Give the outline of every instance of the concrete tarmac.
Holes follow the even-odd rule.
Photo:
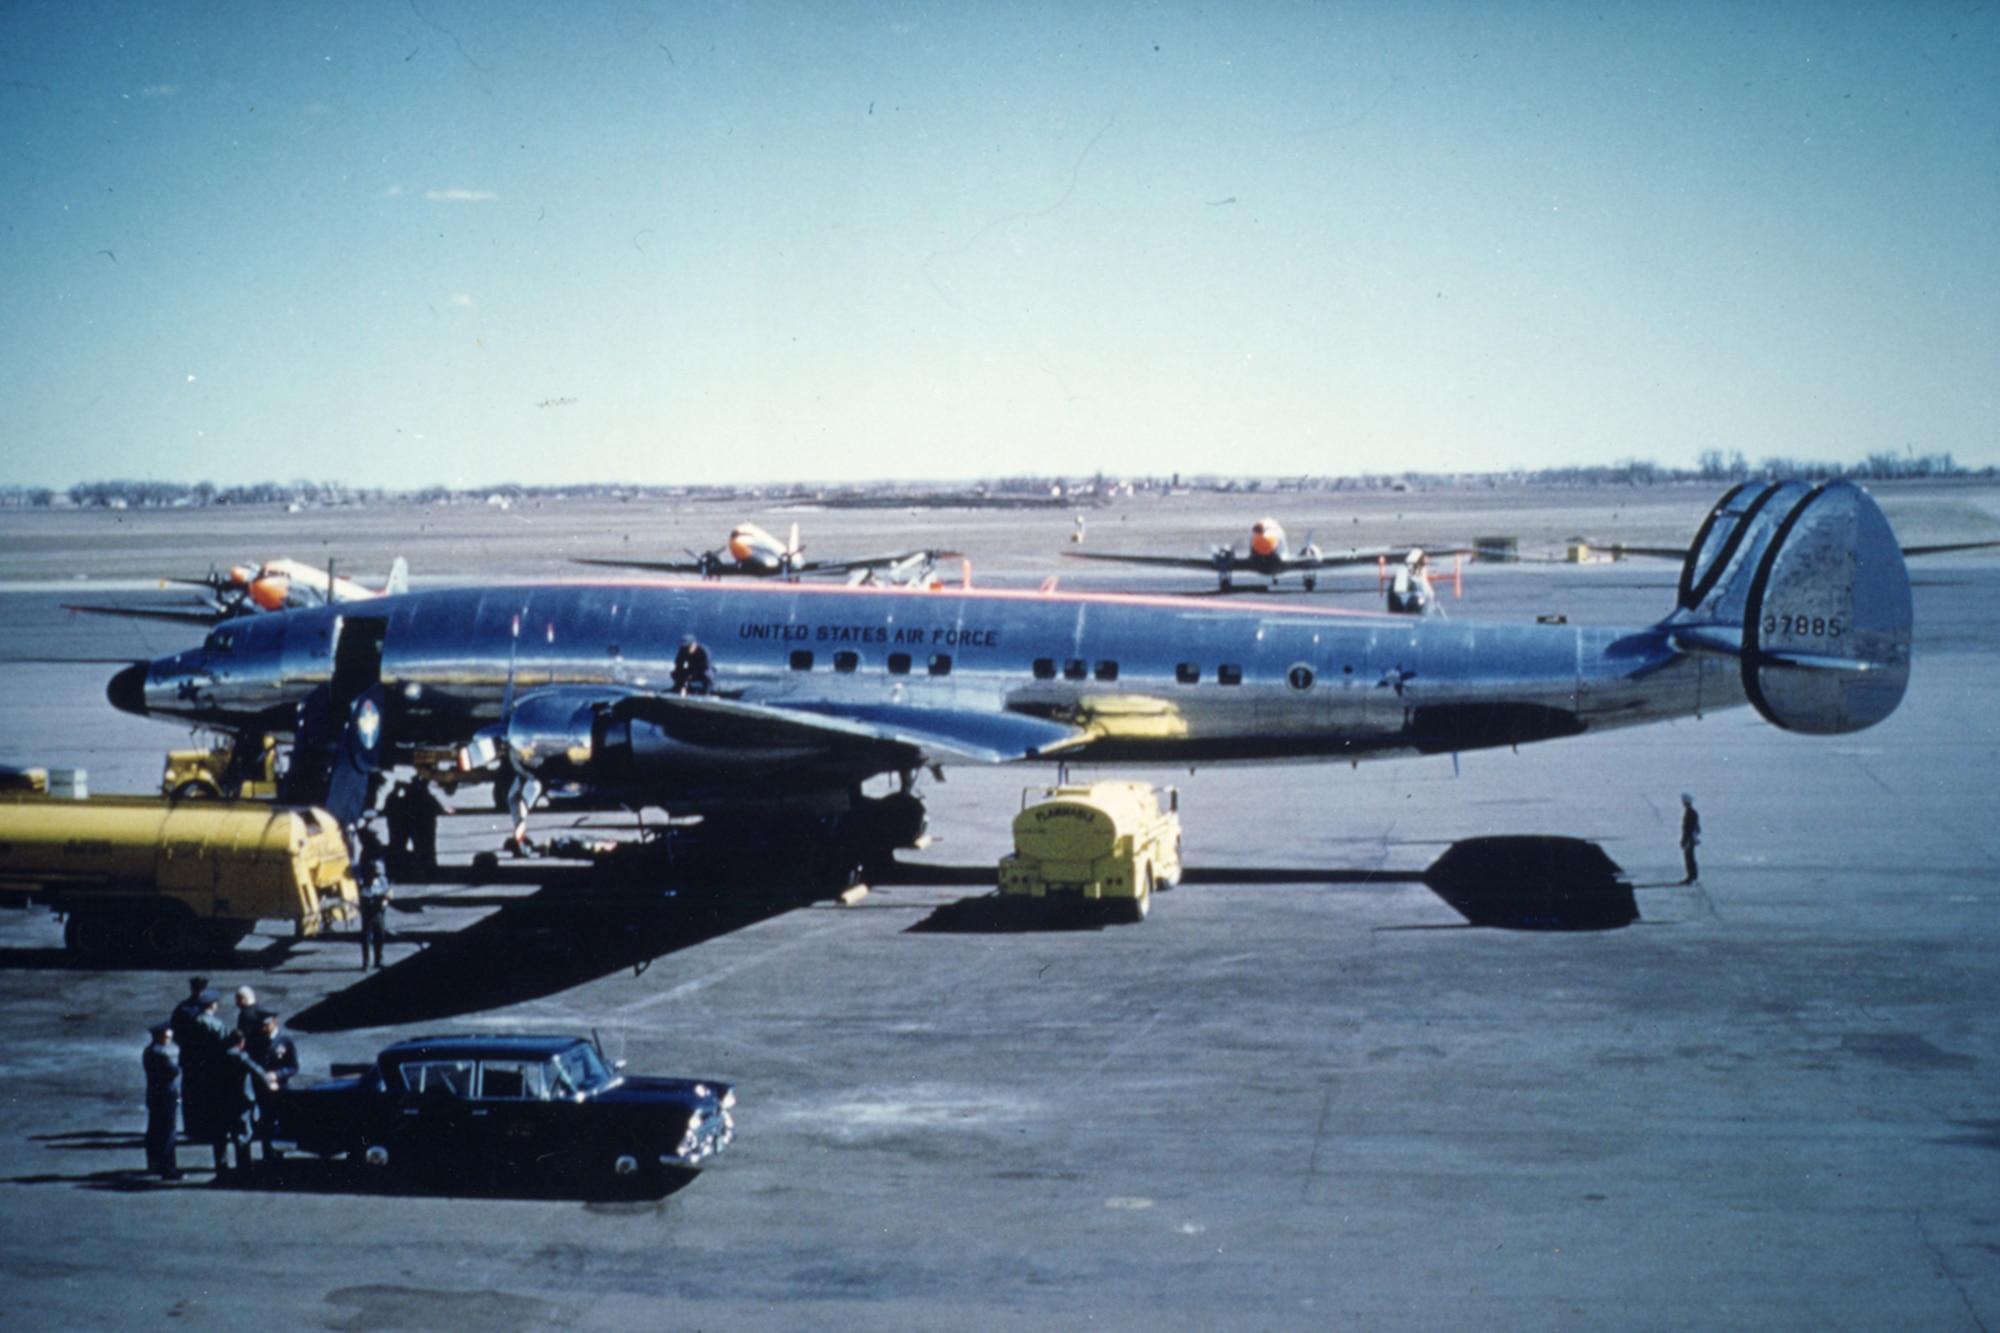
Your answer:
[[[541,925],[482,991],[400,1022],[415,1001],[383,983],[441,967],[455,930],[492,921],[511,887],[406,888],[389,972],[362,985],[354,940],[254,937],[211,977],[292,1013],[341,999],[371,1022],[301,1036],[308,1078],[418,1031],[593,1030],[635,1070],[713,1075],[739,1087],[738,1143],[683,1191],[639,1203],[373,1193],[303,1174],[274,1189],[155,1184],[142,1176],[139,1049],[185,986],[179,971],[73,969],[45,912],[0,912],[0,1328],[616,1328],[1985,1329],[2000,1323],[2000,864],[1991,790],[2000,771],[2000,560],[1953,555],[1916,567],[1918,643],[1909,696],[1890,721],[1850,738],[1793,737],[1743,709],[1691,721],[1451,758],[1143,773],[1179,787],[1193,882],[1165,894],[1142,926],[1020,932],[949,928],[965,885],[882,887],[855,906],[809,906],[716,934],[684,922],[635,936]],[[56,612],[56,593],[0,590],[0,761],[87,766],[96,790],[144,790],[179,731],[114,713],[101,695],[112,665],[19,659],[120,656],[164,634]],[[1476,929],[1411,877],[1457,840],[1492,834],[1559,834],[1599,843],[1633,883],[1641,920],[1622,930],[1552,932]],[[1481,570],[1452,614],[1646,623],[1672,605],[1672,568],[1630,564]],[[990,866],[1033,769],[955,770],[926,789],[936,841],[917,861]],[[1705,824],[1700,884],[1679,886],[1678,796],[1693,793]],[[498,843],[490,812],[447,820],[448,857]]]

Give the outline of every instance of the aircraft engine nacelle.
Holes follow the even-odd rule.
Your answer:
[[[1902,550],[1878,505],[1864,490],[1843,481],[1820,486],[1791,482],[1745,484],[1724,497],[1707,520],[1682,572],[1681,623],[1739,631],[1742,680],[1747,697],[1767,720],[1789,730],[1813,734],[1838,734],[1860,730],[1884,719],[1898,707],[1908,681],[1913,604]]]
[[[248,583],[247,591],[251,601],[264,611],[278,611],[286,607],[290,595],[291,581],[287,575],[273,573],[259,575]]]
[[[602,693],[583,693],[566,690],[533,691],[517,701],[500,731],[513,763],[549,785],[585,781],[601,748],[598,737],[599,716],[609,702]]]
[[[585,687],[536,690],[517,699],[499,733],[514,763],[549,787],[580,786],[613,796],[626,788],[653,791],[782,780],[793,769],[818,757],[816,747],[745,734],[740,726],[705,716],[699,702]]]

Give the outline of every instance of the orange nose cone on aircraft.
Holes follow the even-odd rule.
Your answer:
[[[251,600],[260,608],[267,611],[281,610],[285,605],[289,594],[289,579],[281,575],[266,575],[251,581],[248,592]]]
[[[755,547],[752,535],[748,530],[739,528],[731,532],[727,546],[732,557],[739,562],[748,562],[752,557]]]
[[[1251,546],[1254,553],[1260,556],[1269,556],[1275,554],[1283,543],[1284,537],[1283,529],[1274,519],[1261,519],[1252,527]]]
[[[247,565],[238,565],[231,568],[228,575],[228,579],[231,586],[242,588],[246,588],[257,578],[257,569]]]

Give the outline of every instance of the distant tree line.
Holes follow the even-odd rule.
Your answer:
[[[1034,498],[1084,504],[1119,493],[1159,493],[1183,489],[1244,492],[1478,488],[1514,485],[1576,488],[1737,482],[1754,478],[1885,480],[1993,477],[1999,469],[1961,469],[1949,453],[1879,452],[1851,465],[1775,456],[1751,463],[1742,451],[1704,450],[1691,470],[1636,460],[1611,464],[1493,472],[1380,474],[1282,477],[1202,476],[1069,478],[1039,475],[997,478],[975,483],[721,486],[660,486],[593,484],[534,486],[509,483],[475,488],[428,487],[404,492],[301,480],[221,487],[209,482],[190,484],[153,480],[114,480],[80,483],[62,491],[40,487],[0,486],[0,508],[179,508],[236,505],[340,506],[380,503],[454,504],[501,503],[568,498],[631,500],[723,499],[764,503],[853,503],[864,498],[905,502],[971,503]]]

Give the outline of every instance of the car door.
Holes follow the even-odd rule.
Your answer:
[[[550,1118],[552,1089],[548,1064],[543,1059],[487,1059],[481,1063],[479,1098],[472,1114],[490,1145],[494,1186],[505,1193],[546,1184],[561,1146],[555,1142]]]
[[[490,1172],[485,1149],[484,1117],[476,1116],[476,1062],[461,1057],[405,1061],[398,1071],[402,1083],[389,1150],[391,1166],[452,1189],[462,1184],[483,1188]]]

